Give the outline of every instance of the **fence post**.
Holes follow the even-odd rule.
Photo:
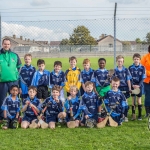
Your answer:
[[[116,66],[116,15],[117,3],[115,3],[114,17],[114,69]]]

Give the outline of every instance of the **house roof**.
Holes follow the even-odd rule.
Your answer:
[[[136,45],[137,44],[136,41],[121,41],[122,43],[125,42],[131,43],[131,45]]]
[[[50,46],[56,46],[60,45],[61,41],[51,41],[50,44]]]
[[[111,35],[106,35],[108,36],[105,36],[102,38],[96,41],[99,42],[107,38],[108,37],[115,38]],[[116,39],[117,41],[122,43],[120,40]]]
[[[20,38],[15,37],[17,38],[15,38],[10,36],[6,36],[2,39],[7,38],[8,38],[13,42],[17,44],[27,45],[34,46],[39,46],[39,44],[35,42],[30,40],[28,41],[29,40],[24,40]]]

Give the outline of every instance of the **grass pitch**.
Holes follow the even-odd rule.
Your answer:
[[[6,131],[0,130],[0,149],[3,150],[150,150],[150,133],[147,128],[147,119],[143,119],[142,121],[130,121],[127,123],[123,123],[123,125],[116,128],[110,127],[106,127],[102,129],[92,128],[92,129],[80,127],[75,129],[69,129],[64,126],[60,128],[57,127],[55,130],[47,129],[46,130],[40,129],[28,129],[24,130],[22,129],[12,130],[10,129]],[[53,65],[54,61],[58,60],[62,61],[63,65],[63,71],[69,68],[68,58],[58,58],[60,59],[52,58],[46,58],[46,69],[53,71]],[[91,66],[94,70],[98,68],[98,57],[96,58],[90,58],[91,62]],[[108,69],[113,68],[113,57],[106,57],[107,62],[106,67]],[[127,67],[132,64],[132,57],[125,57],[125,66]],[[78,58],[78,67],[83,69],[82,64],[83,58]],[[33,59],[32,66],[36,66],[37,59]],[[129,121],[131,118],[131,109],[129,112]],[[130,105],[132,100],[129,100]],[[145,113],[143,110],[143,117]]]

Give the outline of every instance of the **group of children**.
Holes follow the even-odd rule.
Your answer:
[[[89,59],[84,59],[83,64],[84,70],[81,71],[77,66],[77,59],[73,56],[69,58],[70,67],[65,73],[61,70],[62,68],[62,64],[59,60],[54,62],[54,70],[50,72],[45,69],[45,62],[42,58],[37,61],[38,71],[31,65],[32,59],[31,53],[24,56],[25,65],[21,68],[19,72],[20,76],[19,81],[19,86],[13,85],[10,90],[10,95],[5,99],[3,104],[1,108],[4,113],[4,121],[3,129],[12,128],[16,128],[16,123],[19,116],[20,108],[23,113],[23,118],[20,126],[25,129],[29,127],[29,125],[37,119],[37,117],[33,110],[33,107],[38,114],[44,110],[45,121],[46,121],[51,129],[55,129],[55,123],[59,121],[65,120],[68,127],[71,120],[70,108],[72,108],[73,114],[73,118],[76,124],[76,127],[85,125],[88,118],[92,118],[97,122],[101,122],[103,108],[102,107],[104,104],[106,113],[110,113],[112,118],[120,125],[121,125],[123,121],[128,122],[128,110],[129,108],[127,100],[130,96],[131,89],[140,88],[141,92],[137,95],[131,95],[133,100],[132,101],[132,120],[135,120],[135,105],[134,100],[135,96],[137,96],[138,104],[138,120],[142,120],[141,114],[142,110],[141,97],[142,96],[143,80],[145,77],[145,69],[140,63],[141,55],[137,53],[133,55],[133,64],[128,68],[124,68],[124,57],[119,54],[116,59],[118,66],[114,70],[114,72],[112,76],[109,75],[109,70],[105,69],[106,61],[105,57],[98,60],[99,69],[95,70],[91,69],[91,64]],[[17,98],[18,94],[22,95],[21,96],[22,101],[22,109],[20,105],[21,101]],[[67,93],[67,99],[65,99],[64,89]],[[123,90],[126,93],[122,93]]]

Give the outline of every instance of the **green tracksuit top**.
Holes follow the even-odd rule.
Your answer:
[[[18,55],[10,50],[7,51],[2,49],[0,51],[0,82],[12,82],[18,80],[19,74],[19,72],[18,71],[21,66],[21,61]]]

